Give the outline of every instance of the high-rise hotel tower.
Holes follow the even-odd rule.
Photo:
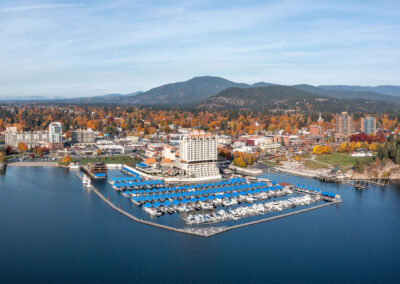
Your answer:
[[[217,164],[218,159],[217,142],[217,137],[211,133],[197,132],[181,136],[180,145],[180,165],[183,176],[194,178],[209,178],[213,177],[217,178],[221,178]]]

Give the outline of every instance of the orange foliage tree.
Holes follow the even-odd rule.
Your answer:
[[[24,152],[28,151],[28,146],[23,142],[19,142],[17,147],[19,152],[22,153],[26,153]]]
[[[70,155],[65,155],[62,159],[62,163],[67,164],[71,163],[72,161],[72,159]]]

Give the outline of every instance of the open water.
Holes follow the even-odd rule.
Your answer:
[[[54,168],[9,167],[0,177],[0,276],[2,283],[24,283],[28,282],[55,283],[165,282],[210,282],[309,283],[355,282],[360,283],[400,283],[400,186],[392,185],[382,188],[371,186],[363,190],[356,190],[348,186],[322,183],[316,180],[298,177],[270,174],[266,176],[276,181],[308,185],[342,195],[343,203],[273,221],[238,229],[208,238],[199,237],[172,232],[136,223],[108,207],[99,197],[83,188],[79,179],[69,170]]]

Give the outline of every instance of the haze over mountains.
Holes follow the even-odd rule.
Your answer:
[[[400,106],[400,86],[383,86],[371,87],[334,85],[314,86],[305,84],[290,86],[286,86],[262,82],[251,84],[233,82],[223,78],[210,76],[201,76],[185,81],[163,85],[144,92],[136,92],[128,94],[112,94],[101,96],[78,98],[61,98],[56,99],[41,97],[26,98],[22,100],[45,102],[72,103],[111,104],[154,106],[187,106],[201,108],[260,108],[264,107],[285,108],[292,108],[296,105],[304,107],[308,105],[323,107],[330,107],[323,104],[331,104],[338,107],[346,107],[346,104],[365,104],[356,109],[387,109],[391,106]]]

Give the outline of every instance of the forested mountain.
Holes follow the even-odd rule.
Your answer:
[[[203,77],[196,77],[189,80],[188,81],[173,83],[154,88],[139,95],[132,97],[126,97],[122,99],[121,103],[126,104],[155,105],[180,105],[197,102],[216,94],[225,89],[232,87],[246,87],[249,85],[234,82],[218,77],[205,76]]]
[[[366,91],[339,90],[337,89],[328,89],[317,87],[310,85],[303,84],[299,85],[294,85],[295,88],[311,93],[317,94],[322,96],[326,96],[334,98],[349,99],[356,99],[379,100],[390,101],[400,103],[400,97],[392,96],[374,92]]]
[[[144,92],[137,92],[129,94],[111,94],[102,96],[62,99],[56,98],[34,97],[21,100],[30,104],[56,103],[71,104],[113,104],[139,106],[178,107],[193,107],[198,105],[218,108],[223,107],[228,108],[249,107],[266,108],[264,102],[277,108],[284,108],[300,106],[305,107],[305,103],[324,108],[324,104],[333,103],[346,109],[349,103],[354,104],[350,107],[370,111],[387,109],[388,104],[393,104],[394,110],[400,103],[400,87],[394,86],[363,87],[359,86],[322,86],[318,87],[304,84],[291,86],[278,85],[262,82],[252,84],[238,83],[218,77],[208,76],[201,76],[185,81],[163,85]],[[17,101],[17,98],[9,98],[8,102]],[[301,102],[299,98],[310,100]],[[230,96],[234,101],[227,100]]]
[[[197,106],[198,109],[209,109],[213,110],[224,109],[251,109],[258,110],[262,109],[274,111],[275,110],[287,110],[291,109],[320,111],[325,112],[339,112],[343,111],[358,112],[391,112],[400,110],[400,104],[392,104],[394,103],[378,100],[368,100],[356,98],[346,99],[342,99],[329,97],[315,94],[298,89],[294,87],[275,85],[270,86],[255,88],[229,88],[216,95],[209,98],[201,102]]]

